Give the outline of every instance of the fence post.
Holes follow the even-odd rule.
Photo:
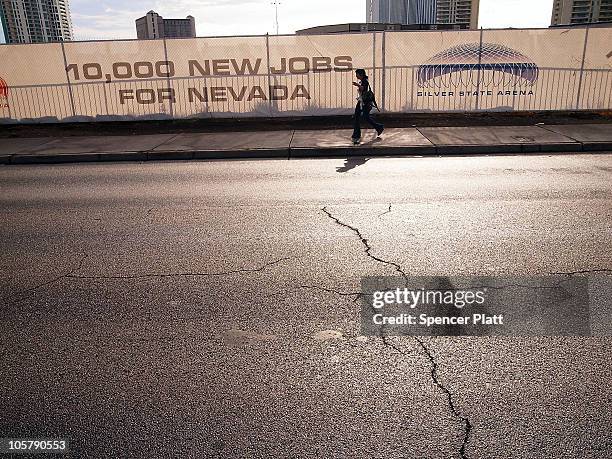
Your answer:
[[[480,110],[480,91],[481,69],[482,62],[483,40],[483,34],[484,30],[481,26],[480,32],[479,47],[478,57],[477,76],[476,99],[475,110]]]
[[[376,89],[376,32],[373,32],[372,36],[373,40],[373,46],[372,67],[372,79],[374,83],[374,88],[371,89],[374,90]]]
[[[267,87],[268,85],[267,91],[269,102],[269,108],[270,116],[272,116],[272,105],[271,82],[271,77],[270,56],[269,35],[267,32],[265,36],[266,46],[267,71]]]
[[[67,59],[65,51],[64,43],[62,40],[61,45],[62,53],[63,55],[64,67],[66,74],[69,96],[71,104],[72,114],[73,117],[77,116],[76,115],[75,107],[71,83],[68,71],[68,66]]]
[[[415,89],[419,90],[418,89],[418,80],[416,85],[415,83],[415,67],[411,66],[411,76],[410,97],[410,110],[413,112],[417,111],[417,109],[414,102],[414,97]],[[418,103],[418,98],[417,100],[417,105]],[[403,111],[405,110],[400,110]]]
[[[386,104],[385,105],[386,95],[386,30],[383,30],[382,45],[382,78],[381,97],[382,101],[381,104],[381,110],[385,110]]]
[[[11,107],[12,103],[10,99],[11,95],[12,95],[12,91],[11,87],[7,85],[7,95],[6,99],[7,103],[8,119],[12,119],[12,114]]]
[[[171,95],[169,101],[170,113],[170,117],[174,119],[173,106],[173,100],[174,92],[172,86],[172,84],[170,78],[170,73],[168,70],[167,75],[168,90],[169,89],[170,89],[170,93]],[[164,36],[163,39],[164,54],[167,68],[169,68],[168,63],[169,62],[167,48],[166,39]]]
[[[578,110],[580,106],[580,100],[583,80],[585,61],[588,42],[589,30],[589,26],[587,26],[585,32],[585,36],[583,52],[580,71],[579,78],[577,95],[576,100],[576,109]]]
[[[106,113],[107,116],[110,115],[108,104],[108,100],[106,88],[106,83],[102,83],[102,85],[104,96],[105,105]]]

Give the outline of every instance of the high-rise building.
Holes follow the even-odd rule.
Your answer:
[[[463,25],[470,29],[478,29],[478,24],[479,4],[480,0],[436,0],[436,22],[439,24],[449,23]]]
[[[374,23],[426,24],[456,24],[463,28],[478,29],[479,0],[366,0],[366,14],[367,22]]]
[[[563,25],[587,23],[602,22],[612,21],[612,0],[555,0],[553,6],[551,25]]]
[[[434,24],[436,21],[436,15],[435,10],[436,0],[367,0],[366,5],[366,20],[370,23],[385,23],[408,24]]]
[[[186,19],[165,19],[154,11],[149,11],[144,17],[136,19],[137,39],[144,39],[171,38],[191,38],[196,36],[195,24],[195,20],[193,16],[187,16]]]
[[[72,39],[73,35],[68,0],[0,0],[0,18],[7,43],[33,43],[67,41]]]

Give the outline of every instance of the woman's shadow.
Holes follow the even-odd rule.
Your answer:
[[[336,171],[339,173],[344,173],[364,164],[371,159],[370,158],[362,157],[350,157],[345,160],[344,166],[337,167]]]

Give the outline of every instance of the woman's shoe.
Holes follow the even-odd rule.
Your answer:
[[[384,131],[384,127],[383,127],[378,131],[377,132],[378,137],[380,137]]]

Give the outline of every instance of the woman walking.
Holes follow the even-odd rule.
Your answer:
[[[380,136],[384,130],[384,126],[373,119],[370,112],[376,104],[374,94],[370,86],[367,74],[364,69],[356,69],[356,77],[360,82],[353,82],[354,86],[358,87],[358,91],[359,95],[357,104],[355,109],[354,120],[354,129],[352,139],[354,144],[359,144],[361,136],[361,131],[360,122],[362,116],[376,131],[378,136]]]

